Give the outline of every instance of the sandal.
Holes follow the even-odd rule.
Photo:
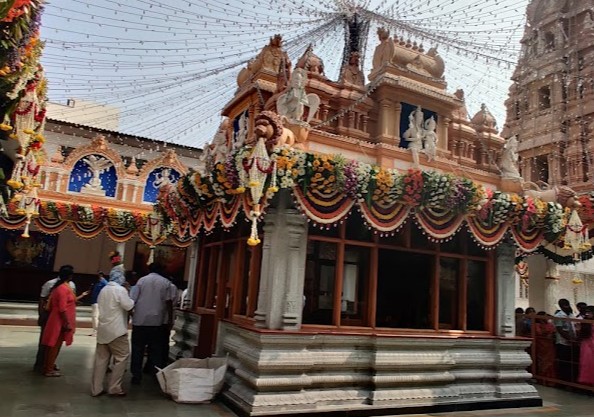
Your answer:
[[[51,371],[53,372],[45,373],[44,376],[47,377],[60,377],[63,375],[60,372],[56,371]]]

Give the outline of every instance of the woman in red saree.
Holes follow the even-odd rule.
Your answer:
[[[594,334],[591,323],[580,323],[580,337],[581,341],[580,350],[579,375],[578,380],[579,384],[594,385]],[[594,306],[587,306],[585,312],[584,319],[589,320],[594,320]]]
[[[76,296],[69,283],[73,276],[73,267],[69,265],[65,265],[60,268],[58,280],[52,289],[49,296],[47,307],[49,315],[42,337],[42,344],[47,346],[43,372],[46,377],[58,377],[62,375],[55,368],[55,362],[63,342],[69,345],[72,343],[76,324]]]

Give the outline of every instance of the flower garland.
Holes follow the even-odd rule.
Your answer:
[[[281,147],[271,151],[271,159],[276,167],[276,176],[269,176],[265,189],[291,189],[295,186],[326,198],[340,192],[368,206],[376,205],[388,209],[398,204],[405,205],[413,209],[445,209],[456,214],[474,216],[484,225],[491,228],[504,224],[520,224],[523,229],[543,228],[549,239],[556,239],[565,228],[569,213],[558,204],[487,189],[468,178],[460,177],[447,173],[411,169],[405,172],[394,169],[389,169],[352,160],[345,160],[344,156],[310,153],[288,147]],[[182,224],[188,220],[185,214],[199,208],[208,206],[216,202],[229,203],[249,186],[245,166],[251,148],[245,147],[233,154],[224,162],[216,164],[213,171],[205,174],[193,172],[177,183],[177,190],[162,190],[156,208],[163,216],[164,222]]]

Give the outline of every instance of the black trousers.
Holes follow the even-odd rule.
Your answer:
[[[38,344],[38,349],[34,366],[34,370],[38,372],[43,372],[43,367],[45,359],[46,347],[41,343],[43,332],[49,316],[48,312],[42,311],[38,319],[38,324],[40,327],[40,332]]]
[[[163,361],[163,345],[162,326],[133,326],[131,346],[132,346],[131,359],[131,372],[134,378],[140,380],[142,375],[144,355],[146,350],[148,353],[147,363],[162,369],[166,365]]]
[[[573,366],[572,361],[571,346],[568,346],[560,344],[556,344],[556,363],[557,377],[564,381],[572,381],[572,368]]]

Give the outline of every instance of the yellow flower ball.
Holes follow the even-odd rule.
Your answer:
[[[10,124],[3,123],[1,124],[0,125],[0,130],[4,131],[8,131],[12,130],[12,126],[8,125]]]

